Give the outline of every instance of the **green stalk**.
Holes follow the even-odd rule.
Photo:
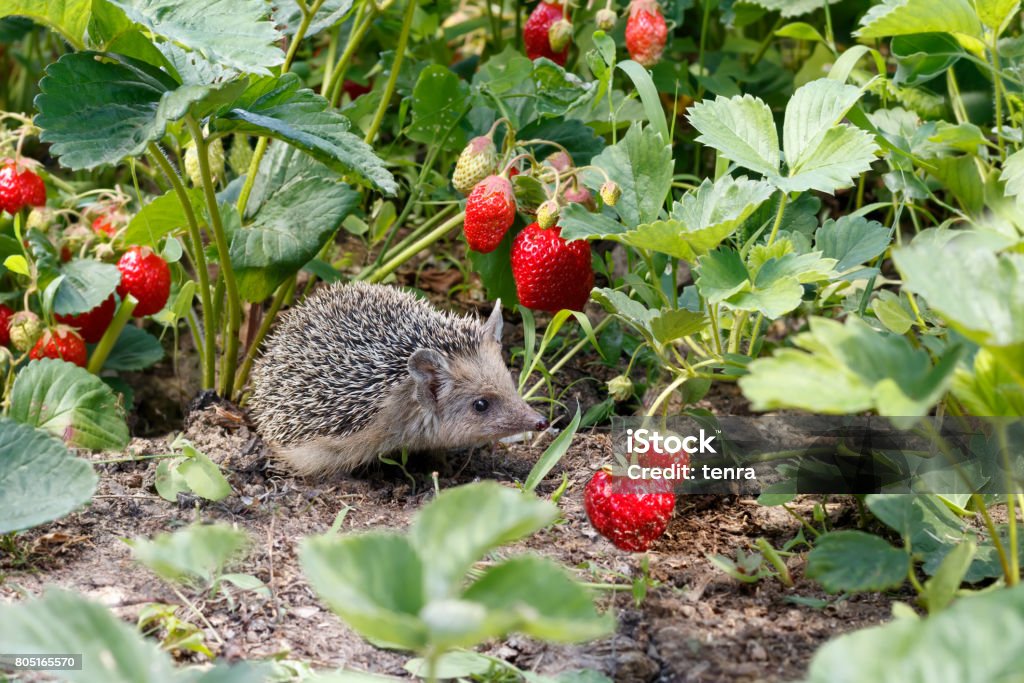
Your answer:
[[[680,386],[691,376],[686,373],[680,373],[680,375],[660,393],[645,414],[648,417],[653,416],[664,401]]]
[[[409,0],[406,9],[396,49],[395,57],[383,95],[369,129],[364,139],[367,144],[372,144],[376,137],[396,87],[411,29],[411,25],[417,4],[417,0]]]
[[[362,40],[372,24],[373,17],[372,0],[367,0],[360,7],[353,21],[353,27],[349,34],[347,43],[342,55],[332,73],[330,82],[326,88],[322,88],[322,93],[334,108],[340,105],[340,95],[345,74],[349,63],[361,44]]]
[[[284,303],[295,290],[297,278],[294,276],[278,287],[270,306],[266,312],[246,354],[242,365],[236,379],[234,390],[235,395],[240,396],[243,388],[248,380],[252,366],[258,353],[263,340],[268,333],[277,315]]]
[[[220,394],[228,399],[234,384],[234,377],[237,361],[241,315],[240,301],[233,271],[230,261],[229,248],[225,234],[209,164],[207,142],[199,125],[190,114],[185,120],[195,143],[204,193],[210,215],[210,222],[220,262],[220,276],[225,284],[227,304],[227,322],[224,340],[224,353],[221,361]]]
[[[426,220],[410,232],[406,237],[390,248],[385,244],[376,260],[364,268],[354,279],[361,280],[370,274],[391,256],[399,253],[427,232],[435,227],[437,223],[450,217],[452,210],[458,207],[454,204],[442,210],[432,217]],[[403,214],[396,219],[396,227],[406,216],[407,212],[403,209]],[[410,198],[407,207],[412,205],[414,199]]]
[[[788,198],[788,193],[783,192],[781,196],[779,205],[771,233],[770,234],[767,243],[768,247],[772,245],[780,228]]]
[[[698,73],[702,78],[704,75],[704,64],[706,43],[712,3],[711,0],[702,0],[702,11],[703,9],[701,29],[699,40],[698,53]],[[700,81],[698,81],[698,90],[695,100],[699,101],[703,98],[704,88]]]
[[[201,231],[185,187],[180,178],[162,152],[155,143],[150,143],[149,148],[150,153],[172,187],[183,209],[188,227],[189,240],[197,277],[199,281],[199,292],[202,309],[204,332],[202,339],[196,338],[197,345],[201,345],[201,384],[203,389],[211,389],[214,385],[216,331],[210,294],[209,276],[202,239]]]
[[[444,237],[455,227],[461,224],[465,217],[466,212],[462,211],[426,235],[404,249],[368,276],[365,281],[372,283],[377,283],[381,281],[416,254]]]
[[[88,360],[87,370],[94,375],[98,375],[126,324],[131,318],[132,314],[138,303],[137,299],[130,292],[122,301],[113,319]]]
[[[1006,156],[1006,152],[1002,127],[1003,118],[1002,109],[1001,66],[998,51],[998,38],[995,32],[993,32],[991,51],[992,57],[992,64],[994,92],[994,100],[997,144],[1001,160],[1005,160]]]
[[[306,34],[313,18],[323,4],[325,0],[314,0],[312,6],[306,9],[302,6],[302,18],[294,36],[293,37],[281,68],[282,75],[288,71],[297,51],[298,47]]]
[[[991,538],[999,558],[1004,577],[1008,586],[1016,585],[1016,577],[1013,577],[1005,546],[1004,546],[982,497],[976,493],[971,493],[971,499],[981,515],[987,531]]]
[[[555,363],[548,370],[549,374],[553,374],[559,370],[581,350],[590,342],[585,335]],[[608,315],[593,327],[593,333],[595,337],[612,321],[612,316]],[[529,398],[544,386],[545,380],[542,378],[535,383],[522,397],[524,400]]]

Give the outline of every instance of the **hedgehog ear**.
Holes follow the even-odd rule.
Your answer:
[[[449,373],[448,361],[437,350],[422,348],[417,350],[409,357],[408,368],[416,386],[416,397],[419,402],[425,405],[433,405],[437,401],[442,382]]]
[[[484,326],[486,337],[491,337],[500,347],[503,326],[502,307],[500,298],[495,301],[494,307]]]

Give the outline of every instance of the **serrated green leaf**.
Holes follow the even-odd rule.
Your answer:
[[[883,0],[883,2],[870,8],[861,20],[861,28],[854,34],[862,38],[879,38],[893,36],[937,32],[959,34],[979,39],[982,34],[982,27],[977,15],[969,0]]]
[[[124,241],[129,244],[136,244],[157,248],[159,242],[165,235],[187,227],[186,216],[176,193],[171,190],[145,205],[130,221],[124,234]],[[186,190],[194,212],[197,216],[202,215],[204,207],[203,191],[197,187]]]
[[[545,58],[534,60],[532,74],[535,96],[534,103],[539,114],[549,116],[563,116],[574,108],[584,106],[597,90],[595,84],[584,81],[571,72],[567,72],[564,68]]]
[[[654,337],[650,324],[651,319],[657,315],[657,311],[649,308],[642,303],[630,298],[626,293],[606,288],[595,288],[591,295],[594,300],[600,304],[610,313],[618,317],[641,333],[648,342],[653,345],[657,343]]]
[[[1018,205],[1024,209],[1024,148],[1008,156],[1004,162],[1000,177],[1005,184],[1005,195],[1016,197]]]
[[[92,259],[75,258],[63,266],[60,273],[64,276],[59,285],[53,301],[53,311],[59,315],[72,315],[87,312],[103,303],[115,290],[120,281],[120,273],[116,266]]]
[[[958,42],[950,35],[943,33],[926,33],[903,36],[896,36],[891,42],[891,50],[897,61],[897,70],[893,81],[898,85],[920,85],[940,75],[959,60],[964,53]]]
[[[89,22],[92,0],[5,0],[4,6],[0,8],[0,17],[13,16],[22,16],[27,17],[58,32],[76,48],[82,48],[86,28]]]
[[[208,456],[188,445],[184,451],[187,458],[178,465],[178,471],[191,490],[198,495],[208,500],[217,501],[224,499],[233,492],[231,487],[218,466],[212,462]]]
[[[965,248],[961,240],[953,239],[944,244],[917,242],[893,252],[893,259],[904,279],[904,286],[910,291],[926,298],[932,308],[938,311],[959,331],[979,344],[994,347],[1018,347],[1024,344],[1024,255],[1012,253],[996,254],[984,248]]]
[[[836,271],[844,272],[869,261],[884,253],[891,240],[889,229],[874,221],[870,221],[863,217],[844,215],[837,220],[827,219],[815,233],[814,240],[815,249],[820,250],[824,257],[837,259]]]
[[[627,226],[635,226],[657,220],[671,186],[673,169],[671,147],[650,127],[643,128],[635,124],[616,145],[607,147],[592,160],[593,164],[603,169],[620,188],[623,193],[614,208]],[[603,177],[595,173],[588,176],[588,183],[595,187],[601,184]]]
[[[711,252],[699,260],[696,282],[699,292],[711,303],[720,303],[733,295],[750,287],[749,274],[739,253],[733,249],[722,248]]]
[[[627,230],[623,224],[604,213],[592,213],[580,204],[571,203],[562,208],[559,216],[558,223],[561,228],[560,236],[569,241],[580,239],[612,239],[620,241]]]
[[[959,600],[948,609],[923,620],[898,619],[882,626],[864,629],[835,638],[817,651],[810,665],[807,683],[955,683],[989,683],[997,681],[1011,682],[1019,679],[1019,672],[1024,669],[1024,650],[1006,645],[1024,640],[1024,584]]]
[[[11,394],[10,417],[23,423],[38,427],[62,439],[71,446],[96,450],[124,448],[128,444],[129,435],[122,408],[112,390],[97,377],[84,369],[65,361],[54,359],[45,359],[31,362],[18,373]]]
[[[593,157],[599,154],[605,147],[604,139],[596,134],[592,127],[577,119],[550,118],[537,120],[517,132],[517,138],[521,138],[524,142],[530,140],[543,140],[557,143],[566,149],[578,167],[591,163]],[[545,143],[523,145],[530,149],[539,160],[558,149]],[[525,176],[519,175],[517,179]]]
[[[909,331],[915,321],[911,313],[904,308],[900,296],[888,290],[880,290],[871,304],[872,310],[881,323],[891,332],[902,335]]]
[[[91,465],[86,461],[72,456],[61,441],[29,425],[21,424],[6,417],[0,417],[0,510],[0,535],[29,528],[64,516],[90,500],[97,484],[98,479]]]
[[[466,112],[469,104],[468,100],[469,86],[454,73],[442,65],[432,64],[422,70],[413,91],[412,122],[405,133],[410,139],[434,145],[440,144],[449,129],[453,128]],[[445,149],[455,150],[463,148],[466,142],[464,133],[458,131],[447,136]]]
[[[782,349],[770,358],[756,359],[749,367],[749,374],[739,380],[740,388],[758,411],[785,407],[829,414],[853,413],[875,408],[881,415],[909,417],[923,415],[939,400],[948,386],[959,355],[958,349],[951,350],[933,367],[927,350],[914,348],[906,338],[876,331],[858,318],[850,317],[845,324],[822,318],[811,318],[809,331],[791,338],[796,349]]]
[[[837,126],[852,106],[859,100],[861,93],[859,88],[832,79],[822,78],[808,83],[797,89],[787,103],[783,131],[783,143],[788,167],[793,171],[805,164],[807,159],[822,142],[829,130]]]
[[[39,112],[34,122],[41,128],[40,140],[53,144],[50,152],[60,157],[61,165],[74,170],[94,168],[101,165],[118,163],[125,157],[142,155],[150,142],[162,139],[168,123],[182,118],[193,104],[204,99],[215,90],[209,86],[180,86],[167,74],[146,63],[121,55],[78,52],[66,54],[46,69],[35,104]]]
[[[154,486],[157,492],[161,497],[170,502],[177,502],[178,494],[189,492],[189,486],[178,469],[180,459],[164,460],[160,462],[155,473]]]
[[[929,160],[929,173],[946,187],[964,210],[971,215],[980,215],[985,208],[985,181],[980,173],[975,159],[970,156],[947,156]]]
[[[1013,14],[1019,10],[1020,6],[1019,0],[975,0],[975,4],[979,18],[986,26],[994,31],[998,31],[1002,27],[1004,22]]]
[[[879,149],[873,136],[867,132],[846,124],[842,124],[826,131],[818,144],[812,149],[807,150],[797,165],[789,169],[790,175],[777,181],[779,187],[788,192],[797,192],[813,190],[831,194],[838,190],[853,186],[854,179],[870,169],[870,165],[876,158],[875,152]]]
[[[284,141],[339,172],[355,174],[358,178],[387,194],[394,194],[398,188],[392,175],[385,167],[383,162],[362,139],[348,131],[350,124],[347,118],[329,108],[326,100],[303,86],[300,78],[292,72],[282,76],[256,79],[236,101],[222,109],[212,127],[221,132],[237,132],[267,136]]]
[[[297,271],[317,254],[325,242],[338,228],[345,217],[359,201],[359,194],[347,186],[325,178],[300,175],[293,178],[270,194],[255,215],[252,224],[234,232],[231,238],[229,253],[238,281],[240,295],[247,301],[260,301],[271,295],[278,285]]]
[[[778,136],[771,110],[763,101],[750,95],[729,98],[719,97],[712,101],[702,101],[691,107],[687,115],[689,121],[701,134],[697,137],[697,141],[714,148],[724,157],[740,165],[769,177],[775,176],[779,173],[780,153]]]
[[[906,580],[910,559],[905,551],[892,546],[882,538],[864,532],[852,530],[839,530],[820,536],[808,556],[806,576],[820,582],[828,593],[872,591],[881,591],[900,586]]]
[[[212,62],[227,65],[249,73],[270,74],[269,68],[281,64],[285,55],[277,43],[280,37],[272,22],[267,20],[268,6],[261,0],[106,0],[124,11],[129,18],[149,29],[154,33],[198,52]]]
[[[650,319],[650,327],[655,339],[662,344],[667,344],[682,337],[695,334],[705,328],[710,323],[705,314],[684,309],[667,309],[659,312]]]
[[[167,581],[191,585],[210,585],[230,562],[238,558],[250,541],[248,533],[225,524],[208,524],[194,523],[186,528],[170,533],[161,533],[152,539],[138,538],[131,542],[133,558]]]
[[[792,17],[810,13],[816,10],[823,8],[826,4],[826,0],[751,0],[751,3],[759,6],[771,11],[779,11],[782,17]],[[827,0],[827,4],[835,4],[841,0]]]
[[[129,325],[123,329],[109,355],[104,363],[104,369],[122,371],[137,371],[148,367],[160,361],[164,355],[163,347],[157,338],[142,329]]]

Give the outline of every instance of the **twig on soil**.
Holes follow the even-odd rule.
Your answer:
[[[221,647],[225,647],[225,642],[217,630],[201,610],[180,591],[177,587],[171,586],[175,594],[206,626],[210,631],[212,635]]]

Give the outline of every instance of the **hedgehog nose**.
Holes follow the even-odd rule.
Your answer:
[[[549,425],[548,421],[542,417],[535,422],[534,431],[543,431],[547,429]]]

